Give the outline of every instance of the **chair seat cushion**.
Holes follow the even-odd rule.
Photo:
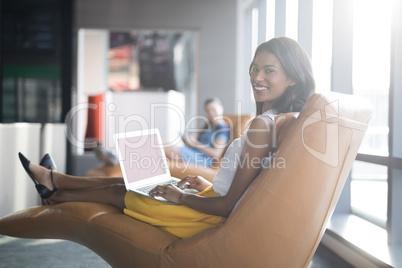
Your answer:
[[[55,205],[34,207],[17,212],[2,218],[0,222],[1,233],[11,236],[30,238],[53,238],[71,240],[87,246],[88,243],[92,244],[102,236],[102,242],[115,240],[108,248],[119,247],[120,240],[135,246],[158,255],[165,247],[180,239],[164,231],[157,229],[150,225],[136,220],[124,214],[118,209],[108,205],[93,203],[70,202]],[[24,230],[23,235],[20,230]]]

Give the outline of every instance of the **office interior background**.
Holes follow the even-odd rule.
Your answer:
[[[248,77],[248,68],[255,49],[259,44],[274,37],[287,36],[300,42],[311,57],[318,93],[337,92],[360,95],[370,100],[374,108],[369,128],[323,241],[336,253],[343,256],[353,252],[353,258],[364,258],[378,264],[401,265],[402,225],[402,211],[399,206],[402,202],[402,77],[402,20],[402,2],[397,0],[173,0],[132,1],[128,0],[78,0],[74,1],[52,0],[17,0],[1,2],[1,36],[0,139],[2,148],[25,146],[37,154],[37,160],[44,151],[54,152],[61,160],[61,171],[78,174],[96,164],[88,148],[74,145],[69,136],[85,138],[88,122],[87,114],[81,114],[70,121],[71,112],[93,95],[118,95],[128,91],[138,100],[140,95],[156,92],[175,100],[184,110],[187,119],[203,112],[203,101],[213,96],[222,99],[226,113],[254,113],[254,103]],[[0,182],[5,183],[5,177],[22,175],[16,155],[11,157],[3,148],[1,158]],[[25,206],[29,201],[9,200],[12,192],[1,188],[0,217]],[[28,195],[25,199],[38,197]]]

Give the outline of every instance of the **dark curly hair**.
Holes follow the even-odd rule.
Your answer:
[[[274,101],[272,107],[277,113],[296,112],[300,111],[307,99],[314,94],[315,88],[315,84],[310,59],[305,50],[301,46],[300,44],[292,39],[285,37],[281,37],[277,38],[274,38],[259,45],[255,53],[252,63],[253,63],[258,53],[263,51],[275,55],[281,63],[287,77],[291,79],[295,84],[287,88],[280,98]],[[263,102],[256,102],[256,116],[262,114]],[[251,64],[250,66],[250,72],[251,70]]]

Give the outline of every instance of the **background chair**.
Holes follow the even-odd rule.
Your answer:
[[[5,235],[28,238],[56,238],[74,241],[88,247],[98,254],[114,267],[287,267],[307,267],[323,235],[327,223],[331,216],[348,175],[364,135],[371,112],[371,105],[358,97],[339,94],[329,94],[325,96],[317,94],[308,100],[297,118],[292,114],[286,114],[276,119],[277,131],[277,151],[270,167],[262,171],[246,191],[224,224],[218,227],[200,233],[189,239],[180,239],[155,227],[138,221],[123,214],[118,210],[110,206],[93,203],[64,203],[56,205],[36,207],[15,213],[0,219],[0,233]]]

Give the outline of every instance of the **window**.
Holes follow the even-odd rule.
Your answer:
[[[387,217],[387,205],[388,191],[387,178],[388,171],[386,166],[368,163],[359,161],[355,161],[351,174],[351,209],[353,213],[360,215],[385,228]]]
[[[369,100],[373,105],[374,110],[364,139],[358,153],[371,156],[372,162],[376,164],[379,156],[389,156],[388,139],[389,128],[388,124],[390,75],[391,33],[391,0],[385,0],[380,2],[373,0],[354,0],[353,52],[352,80],[353,84],[353,93]],[[385,228],[387,219],[388,173],[388,167],[374,164],[356,161],[353,167],[351,175],[351,206],[352,212]]]
[[[333,13],[333,0],[313,0],[313,16],[312,49],[312,64],[316,85],[316,92],[327,92],[331,90],[331,77],[332,57]]]
[[[367,133],[359,152],[366,154],[388,156],[388,123],[390,72],[391,24],[391,0],[378,1],[372,0],[354,0],[354,24],[353,47],[353,93],[361,96],[369,100],[374,105],[374,110]]]
[[[253,57],[256,49],[259,44],[258,44],[259,26],[258,28],[259,16],[259,12],[257,8],[253,8],[251,14],[251,60]]]
[[[266,0],[266,39],[267,41],[275,37],[275,0]]]
[[[295,40],[298,40],[298,0],[287,0],[286,3],[286,36]]]
[[[0,87],[0,122],[5,123],[21,122],[38,123],[61,123],[70,108],[71,79],[70,72],[72,66],[70,61],[72,45],[71,38],[72,33],[70,22],[71,1],[2,1],[0,22],[2,26],[1,33],[1,71],[2,81]]]

